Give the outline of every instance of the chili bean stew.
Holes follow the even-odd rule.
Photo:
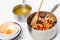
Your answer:
[[[32,14],[28,17],[27,22],[29,26],[36,30],[46,30],[50,29],[55,26],[56,22],[57,24],[57,19],[55,15],[50,12],[40,11],[39,14],[38,18],[39,17],[36,24],[32,26],[30,25],[31,21],[34,17],[37,12],[36,12]]]

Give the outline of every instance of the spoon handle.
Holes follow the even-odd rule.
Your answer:
[[[35,15],[32,20],[30,25],[32,25],[32,26],[36,24],[38,19],[38,15],[41,8],[44,0],[42,0],[40,5],[39,6],[37,13]]]
[[[38,13],[37,11],[38,14],[42,6],[44,0],[42,0],[40,5],[38,9]]]

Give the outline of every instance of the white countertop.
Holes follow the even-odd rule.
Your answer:
[[[0,24],[1,24],[6,21],[16,21],[13,15],[12,8],[13,10],[13,7],[19,4],[22,4],[22,0],[0,0]],[[44,2],[42,6],[41,11],[43,10],[44,11],[50,11],[55,5],[60,3],[60,0],[44,0]],[[27,29],[27,24],[25,23],[21,24],[23,23],[19,23],[23,29],[23,31],[22,36],[23,34],[22,38],[18,39],[19,40],[33,40],[29,34],[28,30]],[[31,5],[32,9],[31,13],[32,12],[33,12],[37,11],[39,4],[41,1],[42,0],[26,0],[27,2],[26,3],[30,5]],[[58,33],[55,39],[53,40],[60,40],[60,6],[54,13],[56,16],[58,20],[58,26],[57,24]]]

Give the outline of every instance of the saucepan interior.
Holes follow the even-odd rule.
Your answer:
[[[49,14],[49,16],[53,18],[54,21],[55,19],[57,25],[57,18],[53,13],[44,11],[40,11],[39,13],[40,17],[41,15],[45,15],[43,17],[47,14]],[[37,12],[32,13],[27,19],[27,22],[28,26],[32,28],[32,26],[30,25],[33,18]],[[39,31],[41,31],[40,29]],[[50,16],[51,15],[53,16]],[[54,24],[54,26],[55,26],[55,25]],[[34,30],[35,30],[35,29],[34,28]],[[45,30],[44,29],[44,31],[45,31]]]

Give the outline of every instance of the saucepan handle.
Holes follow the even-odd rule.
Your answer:
[[[60,6],[60,4],[56,4],[52,10],[51,11],[52,13],[56,11],[55,10]]]
[[[26,0],[23,0],[22,4],[26,4]]]

